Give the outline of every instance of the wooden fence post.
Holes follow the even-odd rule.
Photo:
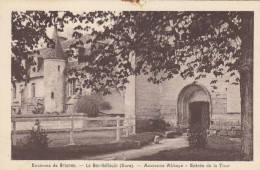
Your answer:
[[[70,136],[70,140],[69,145],[75,145],[74,138],[73,139],[74,129],[74,120],[73,116],[69,117],[71,118],[71,125]]]
[[[17,138],[16,133],[16,122],[17,121],[13,120],[13,145],[16,145],[16,136]]]
[[[136,134],[136,120],[134,116],[133,121],[133,134]]]
[[[120,116],[115,117],[118,119],[116,119],[117,121],[117,127],[116,136],[116,140],[120,140]]]
[[[123,122],[124,128],[126,128],[125,133],[126,131],[126,135],[128,138],[129,134],[129,128],[131,128],[130,124],[129,123],[129,118],[126,118],[125,116],[124,120],[124,124]],[[130,121],[131,121],[131,120],[130,119]]]

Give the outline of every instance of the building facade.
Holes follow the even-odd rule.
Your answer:
[[[185,129],[189,127],[192,122],[205,122],[213,133],[220,133],[225,134],[232,133],[237,135],[241,123],[240,118],[240,114],[241,110],[239,85],[236,86],[225,83],[224,79],[219,79],[216,89],[212,87],[210,83],[214,78],[209,75],[205,78],[194,81],[194,78],[189,78],[184,80],[178,76],[170,80],[164,82],[158,85],[152,84],[147,81],[148,76],[143,75],[139,76],[132,76],[128,78],[130,82],[124,92],[116,91],[112,91],[112,95],[104,96],[105,100],[110,102],[113,109],[107,113],[119,114],[123,114],[127,117],[135,117],[136,129],[142,129],[148,119],[155,119],[159,117],[170,123],[172,127]],[[70,113],[74,111],[73,107],[79,96],[76,89],[82,85],[81,81],[77,79],[68,79],[68,75],[65,74],[65,69],[69,67],[76,67],[79,65],[77,61],[70,61],[66,59],[64,52],[74,40],[67,40],[60,38],[55,30],[53,36],[55,43],[55,49],[41,49],[39,54],[34,56],[36,65],[31,67],[29,70],[30,79],[27,83],[14,81],[12,89],[12,114],[32,114],[36,106],[44,106],[45,109],[43,114],[56,112],[61,113]],[[90,92],[90,91],[85,90],[80,92],[81,96]],[[83,51],[88,53],[88,50]]]

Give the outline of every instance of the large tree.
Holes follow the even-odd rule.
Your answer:
[[[148,80],[157,84],[165,80],[173,78],[176,75],[180,75],[184,78],[188,76],[197,78],[204,77],[208,74],[214,74],[216,77],[228,74],[232,77],[238,73],[235,84],[240,83],[241,105],[242,135],[242,151],[246,154],[245,159],[251,160],[253,157],[253,20],[254,22],[253,12],[119,12],[94,12],[78,14],[75,15],[69,12],[33,12],[13,12],[12,17],[13,58],[12,67],[17,68],[12,71],[12,76],[18,79],[22,72],[17,72],[21,58],[26,58],[27,54],[36,48],[40,39],[45,40],[47,46],[52,46],[53,43],[46,34],[46,27],[57,25],[61,32],[65,24],[69,22],[79,23],[74,29],[73,37],[79,40],[70,46],[70,49],[67,51],[68,57],[80,57],[79,60],[84,65],[77,69],[68,69],[66,74],[73,74],[85,80],[84,85],[92,90],[107,93],[109,93],[110,88],[124,89],[130,75],[149,74]],[[78,56],[76,52],[84,43],[91,51],[84,56]],[[84,38],[84,32],[90,33],[92,37]],[[99,25],[98,29],[92,25]]]

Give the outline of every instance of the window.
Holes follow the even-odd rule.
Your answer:
[[[58,65],[58,71],[60,71],[60,65]]]
[[[32,97],[33,97],[37,96],[35,94],[36,91],[36,87],[35,83],[32,83],[31,87],[31,91]]]
[[[23,85],[20,85],[20,87],[19,92],[22,93],[23,87]]]
[[[73,80],[68,81],[67,86],[67,96],[70,96],[75,94],[76,92],[76,80],[75,79]]]
[[[16,85],[14,85],[13,88],[13,99],[16,99]]]
[[[54,92],[51,92],[51,98],[54,99]]]
[[[72,81],[72,94],[74,95],[76,92],[75,88],[76,90],[76,81],[74,81],[76,80]]]

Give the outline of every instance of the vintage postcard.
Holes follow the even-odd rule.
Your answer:
[[[155,1],[124,1],[1,1],[0,13],[1,63],[1,148],[1,169],[134,169],[159,169],[163,168],[194,169],[235,169],[245,167],[256,169],[260,167],[259,152],[259,116],[257,112],[259,99],[257,95],[259,82],[257,78],[259,59],[259,40],[260,2],[253,2]]]

